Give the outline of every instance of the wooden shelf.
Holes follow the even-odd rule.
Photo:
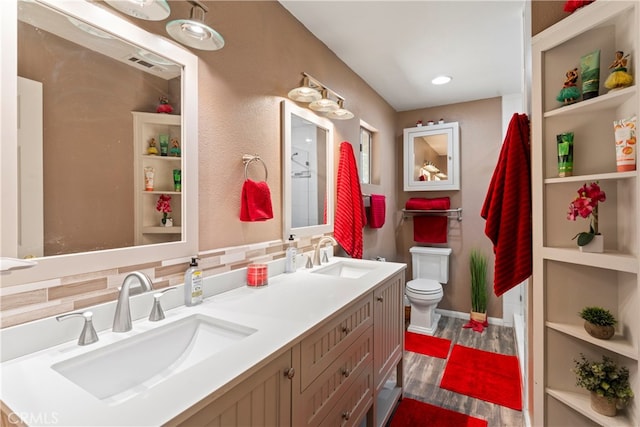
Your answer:
[[[638,360],[638,349],[634,347],[631,343],[622,336],[617,334],[609,340],[605,340],[594,338],[585,331],[583,325],[575,325],[553,322],[546,322],[547,327],[590,343],[597,346],[608,350],[633,360]]]
[[[565,116],[575,114],[583,114],[590,113],[613,108],[623,102],[630,99],[635,95],[637,90],[635,85],[630,87],[607,93],[585,101],[581,101],[567,106],[563,106],[546,112],[543,117],[547,118]]]
[[[544,259],[607,269],[624,272],[637,274],[639,271],[639,263],[637,255],[620,253],[611,251],[605,251],[605,253],[592,253],[582,252],[576,247],[572,248],[542,247],[542,256]]]
[[[630,179],[637,178],[639,172],[635,171],[629,172],[616,172],[593,174],[572,176],[566,177],[560,177],[548,178],[544,180],[544,184],[554,184],[571,183],[587,181],[598,181],[613,180]]]
[[[591,409],[590,404],[590,396],[586,394],[564,391],[547,388],[546,393],[588,418],[602,426],[613,427],[633,427],[632,422],[624,415],[620,411],[618,416],[612,417],[605,416],[598,413]]]
[[[168,227],[160,226],[153,226],[151,227],[143,227],[143,231],[141,231],[145,234],[180,234],[181,232],[181,227],[179,226]]]

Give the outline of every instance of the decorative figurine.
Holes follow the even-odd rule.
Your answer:
[[[606,80],[604,84],[606,88],[611,90],[615,89],[619,89],[631,86],[633,82],[633,76],[627,72],[627,66],[629,54],[625,56],[623,51],[616,51],[614,61],[608,68],[613,70]]]
[[[556,98],[559,101],[564,103],[564,105],[568,105],[572,104],[576,102],[580,96],[580,91],[576,84],[578,79],[578,70],[579,69],[575,68],[566,72],[566,78],[564,82],[563,87]]]
[[[156,155],[158,154],[158,150],[156,146],[156,142],[155,138],[151,138],[149,142],[149,146],[147,150],[148,154],[151,155]]]
[[[173,110],[172,106],[170,105],[167,97],[162,95],[159,99],[160,103],[157,108],[156,111],[158,113],[165,113],[170,114]]]
[[[179,142],[176,138],[172,138],[171,141],[171,148],[169,152],[169,156],[178,157],[182,156],[181,155],[181,151],[180,147]]]

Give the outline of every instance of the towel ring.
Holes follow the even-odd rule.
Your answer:
[[[252,155],[247,154],[243,155],[243,162],[245,165],[244,173],[245,179],[246,181],[248,178],[248,167],[251,163],[255,161],[259,161],[263,165],[265,173],[265,181],[267,181],[268,177],[268,172],[267,167],[265,163],[257,154],[253,155]]]

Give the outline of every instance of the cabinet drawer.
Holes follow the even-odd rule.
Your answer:
[[[373,403],[373,378],[371,366],[367,366],[355,379],[345,394],[341,396],[337,403],[322,422],[319,427],[347,427],[359,425],[367,412]]]
[[[329,321],[317,331],[302,341],[301,346],[301,362],[300,389],[303,391],[350,345],[354,342],[363,331],[373,324],[372,311],[372,295],[370,294],[348,307],[342,312]]]
[[[294,411],[299,413],[294,419],[296,425],[317,426],[328,414],[331,409],[344,395],[365,369],[372,375],[373,341],[373,328],[369,327],[366,331],[359,336],[351,346],[334,360],[326,370],[322,372],[312,384],[301,393],[298,404],[294,407]]]

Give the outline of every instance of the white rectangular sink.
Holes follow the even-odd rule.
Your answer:
[[[51,368],[99,399],[106,400],[110,403],[119,403],[136,395],[204,360],[254,333],[256,329],[200,314],[195,314],[135,336],[55,364]]]
[[[313,273],[346,278],[358,278],[378,268],[379,266],[366,263],[343,261],[338,262],[318,269],[312,272]]]

